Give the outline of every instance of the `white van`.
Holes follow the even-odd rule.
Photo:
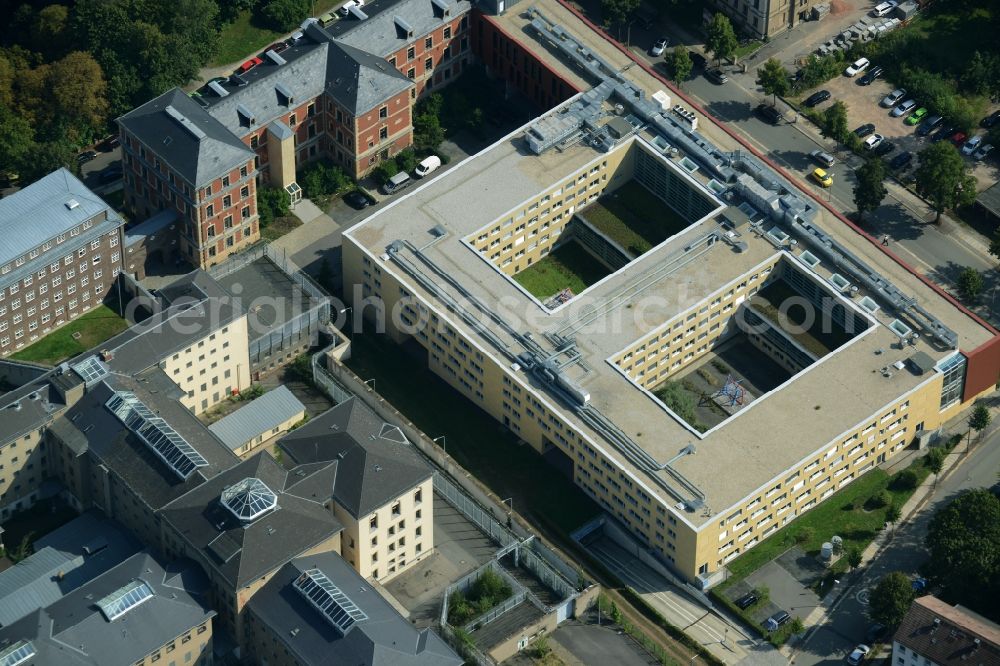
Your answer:
[[[441,159],[437,156],[431,155],[420,162],[415,169],[415,174],[419,179],[431,173],[441,166]]]
[[[412,182],[410,176],[405,172],[400,172],[393,176],[383,185],[382,189],[385,194],[390,195],[402,190]]]

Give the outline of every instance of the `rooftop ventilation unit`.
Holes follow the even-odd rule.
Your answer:
[[[225,97],[229,95],[229,93],[219,82],[215,81],[210,81],[208,84],[209,89],[210,89],[220,97]]]
[[[206,137],[205,132],[198,127],[189,119],[172,106],[169,105],[164,108],[165,113],[179,124],[188,132],[197,139],[200,140]]]
[[[73,210],[80,206],[79,202],[74,199],[70,199],[64,204],[68,210]]]
[[[275,51],[270,49],[265,52],[265,56],[275,64],[275,65],[280,66],[284,65],[287,61],[283,58]]]

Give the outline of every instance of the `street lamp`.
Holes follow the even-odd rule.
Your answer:
[[[438,437],[433,439],[432,441],[436,443],[440,440],[441,442],[442,447],[443,451],[446,455],[447,451],[446,448],[446,436],[440,436]]]
[[[375,388],[375,380],[376,379],[372,378],[370,379],[364,380],[363,384],[368,385],[370,381],[370,387],[374,392]]]
[[[508,504],[510,508],[510,511],[512,514],[513,510],[513,506],[512,499],[511,497],[501,500],[502,505],[503,504]]]

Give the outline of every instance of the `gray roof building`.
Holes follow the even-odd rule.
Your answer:
[[[204,575],[192,562],[185,561],[164,565],[146,551],[133,556],[107,572],[49,605],[0,630],[0,661],[9,656],[14,664],[31,664],[35,666],[130,666],[179,636],[210,620],[215,614],[204,599],[207,581]],[[114,610],[106,603],[129,592],[131,596]],[[182,653],[183,646],[178,645],[178,653]],[[16,661],[15,653],[23,658]]]
[[[89,511],[35,542],[35,553],[0,574],[0,627],[9,625],[28,614],[55,602],[65,595],[91,580],[103,574],[140,550],[141,546],[123,527],[96,511]]]
[[[403,618],[383,597],[336,553],[324,553],[297,559],[287,564],[249,601],[248,608],[255,621],[267,626],[272,636],[282,643],[301,665],[308,666],[337,662],[357,666],[457,666],[464,662],[439,636],[429,629],[418,630]],[[321,603],[326,599],[328,612],[324,611],[306,595],[306,591]]]
[[[384,422],[373,410],[355,397],[341,403],[282,438],[278,445],[296,463],[309,466],[310,475],[321,474],[332,491],[334,500],[357,518],[365,516],[431,477],[434,471],[414,449],[397,425]]]
[[[361,21],[352,15],[343,18],[325,29],[341,42],[385,58],[413,42],[414,38],[429,34],[470,10],[472,4],[466,0],[376,0],[372,3],[366,3],[363,9],[368,18]]]
[[[157,155],[194,188],[204,186],[226,171],[248,164],[255,154],[222,124],[179,89],[175,88],[120,117],[117,121],[143,143],[155,150]]]
[[[343,528],[323,503],[300,497],[293,486],[301,477],[283,468],[265,451],[245,461],[192,490],[163,508],[160,515],[203,559],[206,565],[213,568],[236,589],[242,588],[254,580],[339,533]]]
[[[960,605],[952,606],[932,595],[916,598],[893,636],[893,652],[892,663],[917,664],[921,655],[925,658],[923,663],[941,666],[972,664],[979,666],[1000,666],[1000,625],[993,621]],[[906,649],[911,650],[911,656],[905,657]]]
[[[209,430],[215,434],[223,443],[232,450],[238,449],[258,436],[267,434],[290,419],[304,412],[305,407],[286,386],[280,385],[209,426]]]
[[[992,217],[1000,219],[1000,182],[995,184],[979,193],[976,199],[977,204]]]

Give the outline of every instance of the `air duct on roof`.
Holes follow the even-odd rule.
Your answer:
[[[229,93],[221,84],[216,81],[210,81],[207,86],[220,97],[226,97]]]
[[[80,206],[79,202],[74,199],[70,199],[64,204],[68,210],[72,210]]]
[[[275,65],[280,66],[286,64],[286,60],[273,50],[269,49],[269,50],[265,52],[265,56],[271,60]]]

